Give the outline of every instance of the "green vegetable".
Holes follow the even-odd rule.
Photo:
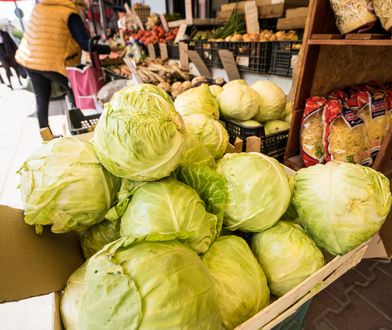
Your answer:
[[[281,120],[285,121],[289,124],[291,124],[291,120],[293,115],[293,102],[291,101],[289,102],[287,102],[280,118]]]
[[[260,103],[258,94],[252,89],[242,80],[234,80],[225,85],[222,92],[218,96],[219,107],[224,118],[238,120],[242,121],[249,120],[257,114],[259,107],[259,103]]]
[[[207,147],[211,154],[216,158],[221,158],[225,152],[227,148],[229,141],[229,136],[226,130],[220,122],[201,114],[195,114],[184,117],[184,121],[186,129],[193,136],[198,138],[203,145]]]
[[[216,215],[218,223],[217,226],[217,235],[218,237],[222,227],[224,214],[224,209],[227,199],[227,191],[226,182],[224,178],[214,170],[205,165],[190,165],[192,166],[187,166],[177,169],[175,173],[176,179],[186,184],[194,189],[198,194],[205,204],[208,212]]]
[[[260,123],[254,120],[248,120],[240,122],[242,125],[250,128],[253,128],[263,126]]]
[[[79,324],[79,315],[82,302],[84,296],[86,291],[86,285],[84,277],[86,270],[87,262],[85,262],[71,275],[67,281],[64,291],[61,298],[60,308],[61,316],[61,320],[66,330],[76,330],[80,329]]]
[[[275,120],[280,118],[284,110],[286,102],[286,96],[281,88],[277,85],[271,81],[267,80],[258,81],[253,84],[251,88],[256,91],[259,96],[259,106],[258,113],[254,117],[254,119],[260,122],[264,122],[272,120]]]
[[[290,129],[290,124],[287,123],[287,122],[279,120],[273,120],[265,123],[264,126],[265,133],[266,135],[270,135],[281,131],[285,131],[289,129]]]
[[[117,176],[136,181],[153,181],[168,176],[179,164],[184,142],[184,125],[182,119],[176,112],[169,96],[161,88],[148,84],[143,84],[135,86],[127,87],[114,94],[111,100],[106,106],[95,130],[94,139],[94,145],[101,163],[111,172]]]
[[[189,89],[177,96],[177,97],[174,103],[176,111],[177,111],[184,117],[193,114],[203,114],[209,118],[218,119],[219,117],[219,106],[217,101],[213,94],[211,94],[210,90],[207,84],[203,84],[198,87],[193,88]]]
[[[212,38],[216,39],[225,38],[235,33],[241,34],[246,33],[245,17],[244,13],[243,13],[239,11],[237,5],[236,7],[231,14],[231,15],[228,22],[222,27],[218,29],[213,33]]]
[[[333,255],[344,254],[370,239],[380,228],[390,211],[391,207],[391,201],[390,182],[384,175],[370,168],[348,163],[333,161],[323,165],[317,165],[297,171],[293,202],[299,215],[301,225],[307,230],[317,245],[325,249]]]
[[[140,330],[151,329],[169,330],[174,329],[202,329],[213,330],[221,328],[221,323],[215,290],[207,269],[195,253],[176,241],[155,242],[136,240],[132,238],[123,238],[108,245],[88,261],[85,276],[86,291],[81,302],[79,313],[78,329],[136,329]]]
[[[298,214],[293,203],[294,192],[295,182],[295,175],[291,175],[288,180],[291,196],[290,202],[285,214],[282,217],[288,220],[295,220],[298,218]]]
[[[204,253],[208,248],[217,235],[218,229],[217,217],[213,214],[207,212],[203,202],[195,191],[188,186],[172,178],[167,178],[162,180],[148,183],[137,190],[129,204],[128,207],[121,220],[121,236],[126,236],[131,235],[135,237],[143,237],[147,235],[153,240],[155,236],[158,241],[162,233],[169,234],[181,241],[198,253]]]
[[[80,241],[83,252],[86,259],[90,257],[100,250],[107,244],[116,240],[120,237],[120,220],[112,221],[105,220],[101,222],[92,226],[85,231],[80,237]]]
[[[62,233],[74,230],[81,231],[94,224],[103,220],[105,215],[112,203],[119,180],[112,175],[100,164],[92,144],[76,137],[66,137],[53,140],[43,145],[25,161],[19,171],[20,177],[20,189],[25,212],[25,222],[30,225],[35,225],[37,233],[41,233],[43,225],[52,225],[51,230],[55,233]]]
[[[214,157],[205,145],[203,145],[199,139],[186,131],[185,136],[185,141],[182,153],[181,155],[180,166],[189,166],[195,164],[206,165],[214,169],[216,164]]]
[[[241,238],[237,236],[224,236],[215,241],[204,256],[203,261],[209,271],[216,289],[220,311],[225,329],[233,329],[254,315],[269,304],[269,291],[264,273],[246,242]]]
[[[265,271],[270,289],[273,294],[279,297],[285,294],[312,274],[324,266],[324,259],[323,255],[316,245],[306,234],[300,226],[291,222],[279,221],[275,226],[261,233],[255,234],[252,239],[252,249],[263,270]]]
[[[235,154],[226,154],[217,164],[217,172],[223,175],[227,181],[228,191],[228,201],[225,208],[225,216],[224,223],[229,230],[238,230],[253,232],[261,232],[273,226],[285,212],[289,204],[291,195],[288,183],[288,178],[282,166],[277,160],[259,153],[239,153]]]

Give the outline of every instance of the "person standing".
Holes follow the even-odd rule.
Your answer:
[[[81,0],[40,0],[40,3],[35,5],[25,33],[18,50],[16,53],[16,61],[26,69],[31,81],[36,98],[38,122],[40,128],[49,128],[48,115],[49,102],[51,93],[51,82],[56,82],[64,88],[67,92],[69,99],[73,103],[73,95],[68,83],[66,67],[80,65],[81,54],[81,50],[89,51],[89,46],[90,38],[80,15],[85,10],[85,3]],[[96,51],[100,54],[108,54],[112,51],[109,46],[99,45],[91,51]]]
[[[8,81],[8,87],[13,88],[11,80],[12,73],[10,68],[13,67],[15,71],[20,84],[22,85],[20,78],[21,69],[15,60],[15,55],[17,48],[16,44],[12,39],[8,32],[4,31],[0,29],[0,61],[1,65],[5,70]],[[3,80],[0,76],[0,82],[4,84]]]

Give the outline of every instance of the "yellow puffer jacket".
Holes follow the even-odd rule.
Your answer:
[[[73,38],[68,27],[68,19],[71,14],[78,14],[75,5],[71,0],[42,0],[35,6],[33,11],[25,33],[15,57],[18,63],[29,69],[44,71],[54,71],[67,76],[65,66],[74,66],[80,64],[81,49]]]

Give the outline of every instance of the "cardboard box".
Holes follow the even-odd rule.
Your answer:
[[[53,330],[61,330],[61,325],[59,309],[60,293],[70,275],[78,266],[84,262],[77,235],[73,233],[63,234],[53,234],[46,228],[41,236],[35,234],[33,226],[26,225],[23,220],[23,211],[5,206],[0,206],[0,221],[2,230],[0,232],[0,260],[2,267],[0,267],[0,302],[14,301],[55,292],[50,298],[52,302],[52,314],[47,317],[52,319]],[[238,327],[237,329],[270,329],[295,312],[305,302],[357,264],[362,258],[367,248],[366,243],[343,256],[333,257],[328,257],[329,262],[325,266],[282,297],[273,302],[263,310]]]

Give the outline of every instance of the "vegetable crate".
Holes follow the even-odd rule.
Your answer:
[[[168,55],[169,59],[179,59],[179,45],[177,44],[171,43],[167,43]]]
[[[90,116],[85,116],[81,110],[76,108],[77,109],[71,109],[67,111],[66,110],[69,129],[72,135],[77,135],[85,133],[92,132],[97,124],[100,114],[88,115]]]
[[[281,161],[283,160],[289,132],[289,130],[279,132],[269,135],[265,135],[264,126],[260,125],[255,127],[248,127],[238,122],[231,120],[224,119],[225,126],[230,138],[230,143],[234,144],[237,138],[242,139],[242,144],[241,151],[248,151],[251,146],[247,146],[248,141],[259,146],[255,148],[255,149],[266,155],[276,158]],[[257,139],[254,141],[248,139],[254,137]]]
[[[271,53],[270,62],[269,73],[284,76],[292,76],[292,72],[296,59],[297,59],[302,42],[300,41],[280,41],[276,42],[271,42]]]
[[[218,51],[217,42],[210,42],[202,40],[195,40],[197,41],[193,41],[194,45],[194,48],[207,66],[223,67],[220,59]]]
[[[104,75],[105,77],[105,81],[109,82],[115,80],[125,79],[129,79],[129,78],[116,73],[111,70],[109,69],[111,68],[103,68]]]
[[[232,51],[237,63],[238,68],[243,71],[247,71],[261,73],[268,73],[269,69],[271,52],[271,43],[267,42],[222,42],[218,43],[218,47],[222,49],[226,49]]]

